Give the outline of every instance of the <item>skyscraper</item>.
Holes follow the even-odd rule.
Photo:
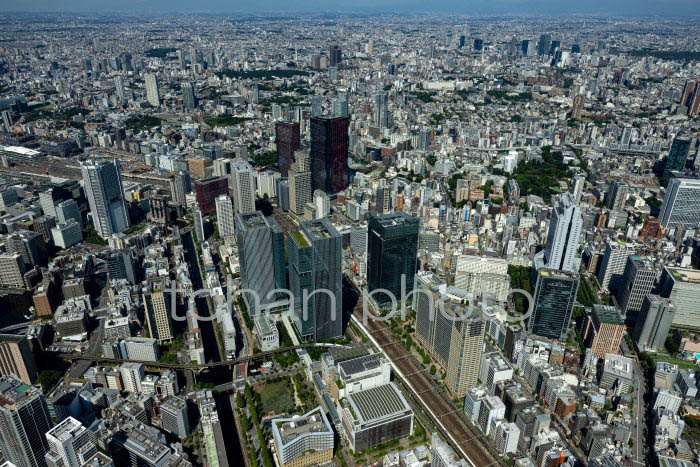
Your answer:
[[[656,276],[656,270],[652,262],[647,258],[643,258],[639,256],[629,256],[625,268],[621,282],[616,294],[617,300],[622,314],[628,326],[634,326],[644,298],[652,290]]]
[[[585,103],[585,96],[581,95],[578,95],[574,97],[573,103],[573,107],[571,116],[573,119],[580,120],[582,116],[583,110]]]
[[[181,86],[184,107],[189,110],[196,108],[196,100],[192,83],[188,82],[184,82]]]
[[[670,267],[665,267],[661,277],[659,289],[659,295],[666,298],[669,298],[675,307],[675,315],[673,319],[673,327],[678,328],[696,330],[700,329],[700,309],[697,304],[700,300],[700,271],[689,268]]]
[[[665,187],[668,183],[670,178],[671,171],[684,171],[690,148],[692,142],[692,138],[688,136],[679,135],[674,138],[669,154],[666,159],[664,167],[663,178],[662,182]]]
[[[311,139],[310,155],[311,159],[312,190],[320,189],[330,194],[335,194],[345,189],[348,183],[347,162],[348,156],[349,138],[348,133],[349,119],[341,117],[328,118],[324,117],[311,117],[310,123]]]
[[[214,177],[195,182],[195,192],[198,205],[203,215],[209,214],[215,211],[216,206],[215,201],[218,196],[227,194],[229,185],[227,177]]]
[[[14,375],[18,377],[26,384],[30,385],[36,381],[38,374],[35,359],[27,339],[27,335],[0,334],[0,375],[5,376]]]
[[[282,177],[287,177],[290,168],[294,160],[294,153],[300,149],[300,127],[298,123],[290,122],[276,122],[275,126],[276,136],[276,141],[278,165]]]
[[[623,210],[625,202],[630,190],[629,185],[624,182],[615,180],[610,182],[608,192],[605,200],[607,208],[611,210]]]
[[[299,151],[295,154],[295,160],[289,172],[289,210],[300,216],[303,215],[306,203],[310,201],[312,196],[312,178],[309,154]]]
[[[45,454],[46,462],[52,466],[73,467],[79,467],[90,465],[88,462],[97,452],[96,446],[91,439],[89,430],[82,425],[79,421],[72,417],[69,417],[59,423],[46,433],[46,438],[49,444],[49,452]]]
[[[685,227],[692,228],[700,225],[700,178],[672,177],[669,181],[659,215],[661,226],[667,229],[679,227]]]
[[[267,218],[259,211],[240,214],[235,214],[235,228],[239,252],[240,271],[242,287],[256,291],[259,295],[261,306],[274,302],[278,297],[274,295],[268,297],[268,293],[274,289],[287,289],[285,249],[283,231],[273,218]],[[249,309],[253,310],[253,302],[249,302]],[[281,294],[279,298],[284,298],[286,294]]]
[[[20,288],[24,288],[26,284],[24,278],[25,268],[23,259],[21,255],[17,253],[0,253],[0,285],[7,287]]]
[[[115,84],[115,89],[116,95],[119,100],[124,100],[125,96],[125,92],[123,78],[121,75],[117,75],[114,80]]]
[[[237,161],[232,165],[231,184],[235,206],[236,213],[245,213],[255,211],[255,183],[253,170],[249,163],[245,161]]]
[[[333,100],[332,108],[334,117],[340,117],[349,118],[349,106],[348,102],[347,95],[343,94],[338,96],[337,98]]]
[[[162,425],[163,430],[173,434],[183,441],[191,431],[191,427],[188,415],[187,404],[186,400],[170,394],[160,405]]]
[[[104,238],[124,230],[130,226],[130,222],[122,185],[121,170],[118,160],[106,161],[88,161],[81,164],[82,175],[95,229],[100,236]]]
[[[318,95],[314,95],[311,99],[312,105],[312,117],[322,117],[323,115],[323,100],[322,96]]]
[[[305,340],[322,341],[343,336],[342,319],[342,237],[328,219],[324,219],[302,222],[299,231],[290,232],[288,242],[289,272],[290,289],[295,298],[294,319],[300,334]],[[307,307],[303,304],[304,289],[309,295]],[[320,289],[326,289],[331,294],[324,292]]]
[[[203,216],[198,204],[196,202],[193,207],[193,217],[194,229],[197,239],[200,243],[205,241],[206,238],[204,230],[204,221]]]
[[[234,215],[233,204],[230,197],[226,195],[221,195],[216,198],[216,207],[217,221],[219,236],[223,238],[234,235]]]
[[[583,220],[580,209],[571,193],[567,192],[555,198],[547,238],[547,242],[544,252],[545,264],[547,268],[568,271],[577,271],[576,258],[583,224]]]
[[[160,100],[158,79],[155,73],[148,73],[145,75],[146,97],[148,102],[154,107],[160,107]]]
[[[25,266],[28,270],[34,266],[43,264],[46,258],[46,246],[43,237],[40,233],[26,230],[17,230],[8,236],[6,244],[8,253],[18,253],[22,258]]]
[[[388,128],[390,124],[391,117],[388,108],[388,101],[386,92],[378,92],[375,96],[375,125],[381,129]]]
[[[634,330],[633,336],[640,350],[647,351],[652,351],[663,350],[670,329],[674,320],[675,312],[675,307],[673,303],[668,300],[655,295],[648,294],[644,298],[642,305]]]
[[[169,183],[173,202],[180,206],[184,206],[186,203],[186,195],[191,192],[191,178],[189,172],[175,172],[171,177]]]
[[[579,285],[579,276],[574,272],[542,268],[537,271],[537,280],[534,295],[534,311],[528,321],[528,329],[531,333],[548,338],[564,340],[566,339],[571,316]]]
[[[134,261],[130,254],[130,250],[111,250],[107,256],[107,267],[110,279],[124,279],[132,284],[136,284],[137,277],[134,266]]]
[[[370,292],[380,288],[389,290],[399,302],[402,295],[402,276],[405,276],[405,290],[407,294],[413,290],[417,261],[418,236],[420,224],[418,218],[410,214],[397,212],[390,214],[382,215],[370,214],[368,228],[368,247],[367,276],[368,288]],[[391,305],[390,297],[384,293],[375,293],[372,298],[382,307]]]
[[[56,212],[59,223],[67,223],[71,219],[75,221],[82,226],[82,219],[80,209],[78,205],[75,200],[71,199],[59,203],[55,207]]]
[[[331,45],[329,49],[329,66],[334,67],[338,66],[342,61],[342,51],[338,45]]]
[[[598,275],[598,281],[603,291],[617,291],[622,278],[628,257],[634,254],[635,250],[633,245],[623,242],[607,242],[605,251]]]
[[[541,55],[545,55],[549,54],[550,49],[551,45],[551,35],[546,34],[542,34],[544,35],[541,35],[538,44],[538,54]]]
[[[47,404],[46,399],[39,389],[28,385],[13,376],[0,378],[0,396],[2,400],[0,407],[0,448],[6,460],[10,461],[18,467],[48,467],[44,455],[49,451],[49,444],[45,435],[53,425]]]
[[[157,339],[159,343],[168,343],[174,338],[171,312],[171,303],[170,292],[166,291],[166,278],[150,279],[146,284],[143,291],[143,296],[146,319],[150,337]]]

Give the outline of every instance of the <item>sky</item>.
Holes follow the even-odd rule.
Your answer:
[[[610,14],[635,16],[646,15],[660,15],[667,16],[697,14],[698,0],[489,0],[292,0],[116,0],[0,0],[0,12],[108,12],[160,13],[177,12],[276,14],[291,13],[299,14],[348,12],[363,13],[414,13],[429,12],[477,15],[482,14],[590,14],[601,15]]]

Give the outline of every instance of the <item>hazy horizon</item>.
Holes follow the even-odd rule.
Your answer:
[[[186,13],[231,13],[271,15],[325,13],[371,14],[394,13],[434,13],[464,15],[495,14],[504,15],[540,14],[557,15],[585,14],[598,15],[612,14],[626,16],[688,16],[696,14],[697,0],[621,0],[614,2],[603,0],[589,0],[574,3],[550,0],[436,0],[428,3],[416,0],[356,0],[351,3],[313,0],[268,0],[260,2],[248,2],[217,0],[124,0],[118,3],[101,0],[65,0],[58,2],[50,0],[30,0],[23,2],[0,0],[0,7],[7,13],[92,13],[131,12],[139,14]]]

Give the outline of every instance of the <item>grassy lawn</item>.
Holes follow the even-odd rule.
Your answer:
[[[679,359],[667,355],[659,354],[655,354],[654,358],[656,362],[666,362],[677,365],[679,368],[686,369],[698,369],[697,365],[692,361]]]
[[[274,412],[279,414],[284,413],[292,413],[295,409],[295,405],[293,397],[293,391],[288,380],[285,381],[265,384],[259,390],[264,413]]]

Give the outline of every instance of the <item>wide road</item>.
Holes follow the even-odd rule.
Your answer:
[[[397,340],[385,322],[368,319],[366,329],[395,367],[400,371],[406,384],[410,386],[423,406],[440,423],[436,424],[442,427],[452,439],[446,439],[472,466],[483,467],[500,464],[500,460],[493,454],[488,440],[485,436],[468,425],[466,420],[462,418],[461,409],[457,408],[451,400],[446,399],[443,393],[444,389],[437,385],[415,358],[406,348],[403,342]],[[362,319],[362,301],[360,299],[353,315],[358,325]]]

